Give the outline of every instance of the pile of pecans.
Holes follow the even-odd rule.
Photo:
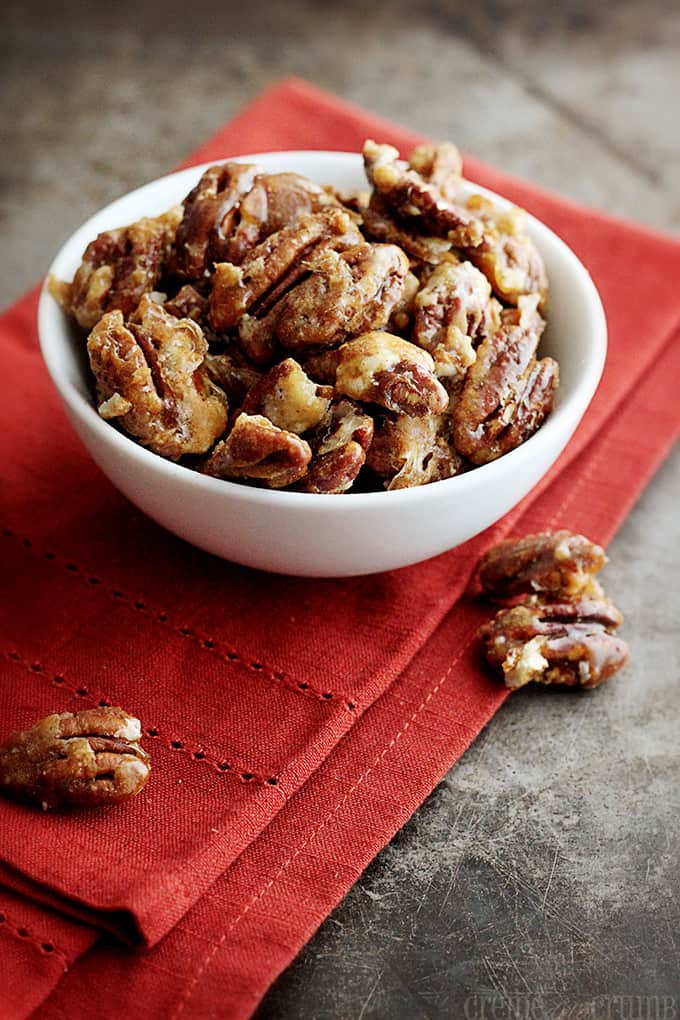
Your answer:
[[[483,196],[466,194],[459,151],[451,144],[420,145],[405,163],[393,147],[368,141],[363,148],[368,190],[347,196],[293,173],[268,174],[255,165],[229,162],[209,168],[179,208],[100,235],[88,246],[72,283],[51,280],[52,294],[85,331],[100,413],[153,452],[219,478],[316,493],[411,487],[447,478],[497,458],[525,441],[549,415],[558,381],[557,362],[537,356],[547,292],[544,263],[527,234],[522,210],[501,210]]]
[[[513,690],[532,682],[594,688],[625,666],[629,654],[628,647],[616,632],[623,620],[622,614],[605,594],[595,575],[607,561],[603,549],[583,536],[562,530],[525,536],[518,540],[507,540],[491,548],[480,561],[477,576],[483,595],[504,605],[492,620],[481,627],[479,633],[487,660],[492,667],[501,670],[506,686]]]

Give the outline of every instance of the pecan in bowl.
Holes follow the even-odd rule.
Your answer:
[[[193,543],[240,562],[293,572],[360,573],[414,562],[463,542],[509,510],[546,471],[568,439],[590,399],[601,370],[605,333],[596,291],[582,266],[548,229],[463,179],[459,152],[449,144],[422,146],[404,157],[378,143],[366,148],[367,179],[361,155],[329,153],[264,154],[180,172],[124,198],[75,235],[54,263],[52,288],[62,305],[42,294],[40,335],[48,366],[78,432],[113,482],[148,514]],[[84,259],[83,252],[98,235],[110,235]],[[82,298],[73,299],[74,277],[80,272]],[[346,524],[341,534],[333,530],[337,513]]]

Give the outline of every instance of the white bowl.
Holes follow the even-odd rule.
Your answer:
[[[526,443],[496,461],[457,477],[410,489],[362,494],[322,495],[260,489],[204,476],[148,451],[98,416],[93,400],[91,382],[82,353],[84,340],[44,288],[40,298],[38,324],[41,348],[48,369],[75,430],[104,474],[136,505],[161,525],[197,546],[226,559],[268,571],[305,576],[336,577],[373,573],[413,564],[457,546],[495,522],[522,499],[552,465],[575,430],[598,385],[606,354],[606,321],[598,293],[586,269],[571,250],[543,224],[530,217],[529,232],[545,260],[550,283],[549,323],[540,350],[558,359],[561,378],[554,409],[548,420]],[[58,278],[71,280],[87,244],[101,231],[130,223],[142,216],[156,215],[182,200],[206,168],[199,166],[163,177],[120,198],[89,219],[63,246],[49,270]],[[366,185],[360,155],[315,151],[294,151],[239,157],[273,172],[290,170],[346,190]],[[508,202],[472,184],[469,191],[484,192],[504,207]]]

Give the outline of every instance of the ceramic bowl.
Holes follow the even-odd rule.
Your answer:
[[[304,576],[339,577],[385,571],[418,562],[458,546],[496,521],[520,501],[550,468],[575,430],[598,385],[606,354],[606,322],[598,293],[586,269],[572,251],[542,223],[530,217],[528,230],[546,263],[550,284],[549,322],[539,351],[560,361],[560,383],[553,412],[543,426],[520,447],[493,462],[462,475],[413,489],[363,494],[323,495],[267,490],[204,476],[146,450],[98,415],[83,349],[83,338],[44,288],[39,303],[39,334],[44,360],[75,430],[100,468],[121,492],[151,518],[185,540],[222,558],[263,570]],[[71,280],[88,242],[101,231],[130,223],[142,216],[155,216],[183,199],[206,168],[199,166],[163,177],[120,198],[89,219],[63,246],[49,269],[58,278]],[[273,172],[294,171],[345,190],[366,186],[360,155],[318,151],[263,153],[239,158]],[[486,193],[502,206],[509,204],[502,198],[470,184],[470,191]]]

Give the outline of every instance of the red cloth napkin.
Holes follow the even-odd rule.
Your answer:
[[[0,929],[0,967],[8,960],[16,977],[5,1014],[22,1018],[56,986],[41,1015],[55,1018],[97,1008],[99,1015],[156,1017],[249,1016],[266,988],[374,856],[456,759],[505,697],[479,666],[472,641],[481,610],[459,599],[480,550],[504,533],[565,525],[606,541],[680,430],[677,390],[679,307],[673,284],[680,266],[678,243],[576,207],[468,160],[466,175],[515,199],[558,231],[586,262],[603,295],[610,326],[610,355],[601,387],[575,438],[548,478],[504,521],[465,547],[415,568],[373,577],[339,581],[308,581],[268,576],[222,563],[184,545],[139,515],[98,473],[67,426],[38,357],[34,330],[35,294],[18,303],[2,319],[7,385],[1,412],[7,483],[2,491],[3,558],[11,590],[0,621],[0,713],[7,729],[25,725],[44,713],[111,701],[141,715],[155,767],[148,791],[121,811],[43,817],[9,803],[0,804],[0,880],[11,892]],[[419,139],[293,80],[270,90],[192,157],[192,163],[259,150],[303,147],[357,149],[368,135],[408,149]],[[143,954],[105,941],[74,963],[96,936],[66,915],[154,948]],[[13,920],[28,896],[43,903],[30,927]]]

